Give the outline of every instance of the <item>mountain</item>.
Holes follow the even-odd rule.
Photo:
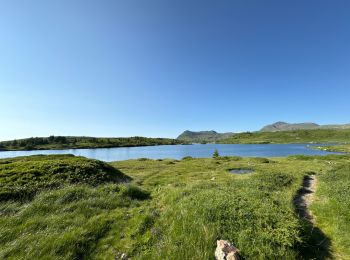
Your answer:
[[[250,133],[251,134],[267,132],[279,132],[284,131],[305,130],[331,129],[350,129],[350,124],[343,124],[321,125],[314,123],[310,122],[298,123],[289,123],[281,121],[265,126],[259,131]],[[246,133],[239,134],[231,132],[225,133],[219,133],[213,130],[209,131],[191,131],[187,130],[180,134],[177,138],[178,141],[183,141],[193,143],[205,143],[220,142],[224,139],[242,136],[245,136]]]
[[[323,129],[348,129],[350,128],[350,124],[329,125],[319,125],[315,123],[310,122],[300,123],[291,123],[281,122],[277,122],[272,124],[264,126],[260,131],[263,132],[272,132],[283,131],[302,130]]]
[[[193,143],[212,142],[216,142],[217,140],[231,136],[234,133],[219,133],[215,131],[198,131],[198,132],[186,130],[181,134],[177,137],[177,140],[189,142]]]
[[[310,129],[317,129],[321,126],[320,125],[313,123],[308,122],[306,123],[294,123],[292,124],[284,122],[277,122],[272,124],[264,126],[260,131],[262,132],[266,132],[285,131],[293,130]]]
[[[336,125],[332,124],[334,125],[321,125],[320,128],[323,129],[350,129],[350,124],[340,124]]]

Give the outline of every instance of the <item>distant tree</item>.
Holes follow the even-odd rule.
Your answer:
[[[67,138],[63,136],[59,136],[55,137],[55,143],[57,143],[66,144],[67,142]]]
[[[216,149],[213,154],[213,158],[218,158],[220,156],[218,150]]]
[[[51,135],[51,137],[50,135],[48,139],[49,143],[53,143],[55,139],[55,136]]]
[[[28,143],[27,145],[26,143],[25,150],[33,150],[34,148],[34,146]]]
[[[16,139],[12,141],[12,146],[17,146],[18,144],[17,140]]]

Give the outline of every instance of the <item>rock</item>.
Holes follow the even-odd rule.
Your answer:
[[[116,255],[115,259],[118,260],[128,260],[129,259],[126,253],[120,253]]]
[[[215,177],[213,177],[212,176],[211,181],[214,181],[215,179]]]
[[[217,240],[217,247],[215,251],[215,256],[216,260],[238,260],[240,259],[239,254],[239,249],[238,249],[227,241],[225,240]]]

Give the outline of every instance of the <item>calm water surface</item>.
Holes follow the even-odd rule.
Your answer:
[[[54,150],[26,151],[8,151],[0,152],[0,158],[5,158],[41,154],[72,154],[105,161],[113,161],[142,158],[159,159],[167,158],[180,159],[186,156],[199,157],[211,157],[216,148],[220,155],[229,156],[256,157],[281,157],[300,154],[303,155],[320,155],[333,154],[330,152],[310,149],[310,146],[319,146],[323,144],[236,144],[194,144],[192,145],[168,145],[141,147],[117,148],[80,149]]]

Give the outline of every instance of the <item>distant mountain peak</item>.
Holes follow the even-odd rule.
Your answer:
[[[214,142],[224,137],[226,137],[231,135],[234,133],[219,133],[213,130],[205,131],[193,131],[187,130],[185,131],[176,138],[179,140],[197,143],[204,142]]]
[[[317,124],[312,122],[296,123],[289,123],[281,121],[279,121],[272,124],[264,126],[260,131],[267,132],[281,131],[296,130],[315,129],[319,128],[321,126]]]

